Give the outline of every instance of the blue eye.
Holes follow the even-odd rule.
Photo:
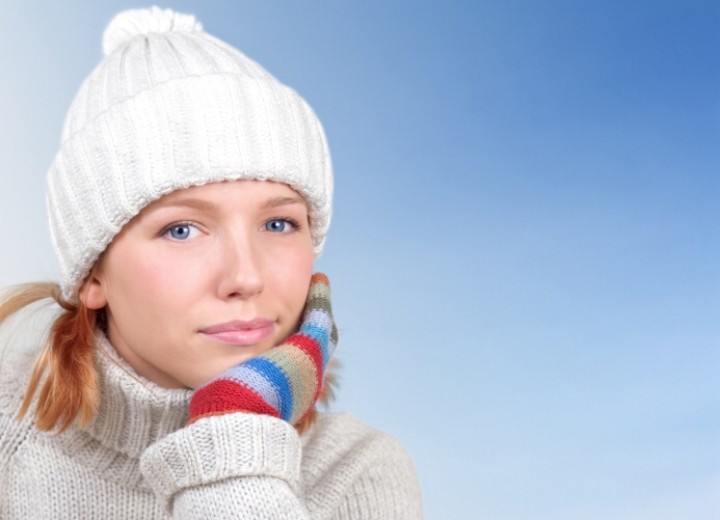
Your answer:
[[[293,230],[298,227],[289,219],[272,219],[265,223],[265,230],[268,231],[278,233],[285,233]]]
[[[196,231],[196,228],[190,224],[174,224],[166,229],[163,234],[168,237],[174,240],[182,241],[187,239],[194,235],[193,231]]]

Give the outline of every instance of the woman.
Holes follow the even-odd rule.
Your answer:
[[[47,346],[32,360],[21,356],[4,364],[0,384],[0,518],[420,518],[419,488],[411,461],[393,438],[366,427],[346,414],[316,414],[315,401],[328,399],[330,358],[338,336],[330,310],[328,278],[312,272],[313,260],[322,248],[330,219],[332,175],[327,146],[320,123],[303,99],[237,50],[205,33],[192,16],[154,8],[120,13],[105,30],[102,61],[84,82],[66,117],[61,146],[48,174],[48,204],[53,241],[61,266],[62,284],[31,284],[17,288],[0,305],[0,322],[31,303],[53,297],[62,308],[52,325]]]

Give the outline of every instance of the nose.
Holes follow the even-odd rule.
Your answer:
[[[262,256],[252,238],[252,233],[242,232],[226,233],[221,239],[218,251],[219,258],[218,281],[217,288],[219,297],[223,299],[246,299],[262,292],[264,286],[262,272]]]

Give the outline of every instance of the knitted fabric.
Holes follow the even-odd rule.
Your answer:
[[[58,151],[48,173],[47,198],[51,235],[60,266],[63,297],[71,299],[99,256],[123,227],[149,203],[175,190],[206,183],[250,179],[286,183],[304,197],[308,204],[315,253],[320,254],[330,220],[332,192],[332,169],[327,143],[320,122],[305,100],[240,51],[204,32],[194,17],[158,8],[124,11],[112,20],[104,33],[104,58],[82,84],[67,114]]]
[[[190,423],[202,417],[233,412],[245,412],[269,415],[296,425],[311,410],[321,391],[326,368],[337,343],[338,336],[331,312],[329,281],[323,273],[316,273],[312,277],[301,325],[298,331],[287,338],[282,344],[259,356],[250,359],[231,368],[212,381],[197,389],[190,403]]]
[[[419,487],[412,462],[398,442],[388,435],[368,427],[346,414],[320,413],[314,426],[301,436],[289,423],[264,415],[239,413],[210,417],[183,428],[192,391],[162,388],[136,374],[116,353],[103,334],[99,332],[96,357],[101,399],[97,415],[86,429],[73,425],[65,432],[41,432],[34,428],[32,413],[19,422],[17,412],[32,364],[32,357],[17,359],[12,352],[29,349],[26,344],[1,345],[5,353],[0,368],[0,517],[4,520],[51,519],[142,519],[146,520],[301,519],[365,520],[370,519],[421,519]]]

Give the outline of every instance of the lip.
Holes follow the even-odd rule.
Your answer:
[[[200,329],[199,333],[215,340],[223,343],[241,346],[250,346],[261,342],[269,336],[270,336],[274,329],[274,321],[262,318],[256,318],[251,320],[237,320],[216,324]]]

